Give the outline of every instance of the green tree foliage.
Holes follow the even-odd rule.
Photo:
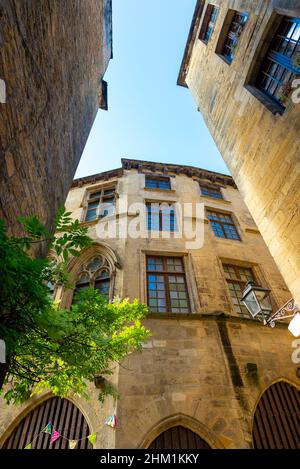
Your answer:
[[[81,226],[78,221],[72,221],[71,214],[60,209],[56,221],[56,235],[51,235],[35,217],[20,220],[24,228],[25,235],[19,238],[8,236],[3,222],[0,220],[0,336],[6,343],[7,358],[2,381],[2,392],[7,402],[20,403],[33,394],[42,392],[47,389],[62,397],[71,392],[87,397],[87,382],[92,381],[95,375],[110,374],[117,363],[130,353],[140,348],[143,341],[147,339],[149,333],[140,322],[147,313],[147,308],[136,300],[132,302],[116,300],[110,304],[95,290],[90,288],[78,294],[77,300],[70,310],[64,310],[52,301],[47,284],[59,284],[66,288],[71,288],[67,267],[70,256],[78,256],[82,249],[91,245],[91,241],[87,234],[87,228]],[[45,259],[36,258],[32,253],[36,244],[46,241],[54,257]],[[113,388],[108,387],[98,395],[101,401],[107,393],[114,393]]]

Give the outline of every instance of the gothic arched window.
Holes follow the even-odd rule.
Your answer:
[[[73,304],[76,303],[76,294],[83,289],[90,287],[94,288],[98,290],[100,294],[104,295],[109,302],[111,298],[111,270],[110,265],[106,258],[101,255],[97,255],[82,265],[81,270],[77,278],[76,285],[74,290],[73,299]]]

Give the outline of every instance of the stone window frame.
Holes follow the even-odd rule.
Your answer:
[[[75,284],[80,274],[84,271],[84,267],[95,257],[103,257],[107,262],[106,268],[109,270],[110,280],[109,302],[112,301],[115,294],[118,272],[123,268],[117,256],[111,247],[107,244],[103,242],[99,243],[95,242],[91,247],[83,251],[79,257],[75,257],[69,262],[68,271],[71,275],[71,283]],[[68,309],[71,307],[74,293],[74,289],[63,290],[62,286],[58,286],[55,295],[55,300],[60,300],[62,308]]]
[[[226,14],[216,46],[215,52],[226,64],[230,66],[234,60],[229,61],[223,53],[224,48],[227,37],[233,20],[236,14],[247,15],[247,19],[243,26],[242,31],[238,39],[236,50],[240,43],[240,38],[244,30],[250,16],[248,12],[240,11],[235,9],[229,8]]]
[[[171,190],[171,180],[170,176],[164,175],[163,177],[162,175],[146,174],[145,177],[145,189],[157,189],[165,191],[167,191]],[[151,180],[155,181],[156,184],[155,187],[147,186],[147,180]],[[161,183],[168,183],[169,187],[162,187],[158,185]]]
[[[222,201],[226,200],[223,193],[222,188],[221,186],[218,186],[207,183],[201,183],[201,181],[199,181],[200,193],[202,197],[207,197],[218,201]],[[220,193],[221,197],[214,197],[213,195],[205,194],[202,191],[202,189],[214,192],[216,192]]]
[[[261,65],[267,54],[274,36],[274,31],[276,31],[280,24],[284,16],[293,17],[300,17],[300,9],[284,9],[275,7],[272,12],[256,47],[244,84],[244,88],[275,116],[279,116],[283,117],[287,114],[283,108],[255,86],[256,80],[261,67]]]
[[[159,173],[153,172],[145,172],[141,173],[143,177],[142,176],[140,183],[140,187],[143,191],[156,192],[164,193],[166,196],[170,194],[172,194],[176,192],[176,176],[172,174],[160,172]],[[154,188],[146,187],[146,177],[153,178],[169,178],[170,182],[170,189],[165,189],[157,187]]]
[[[219,271],[222,279],[225,295],[226,296],[230,314],[235,317],[244,318],[240,314],[235,311],[234,307],[228,287],[224,272],[223,266],[224,264],[247,268],[252,270],[255,281],[260,285],[271,290],[270,296],[272,307],[274,312],[279,309],[279,304],[277,300],[276,296],[269,281],[262,265],[257,263],[250,260],[245,260],[233,258],[229,258],[221,256],[217,256],[217,260],[219,267]],[[257,321],[249,315],[247,319]]]
[[[231,296],[229,284],[236,284],[236,283],[240,285],[243,284],[243,288],[245,288],[247,282],[244,281],[240,278],[239,278],[242,269],[246,269],[250,271],[251,273],[251,280],[255,282],[256,283],[257,282],[254,271],[252,267],[241,266],[240,264],[236,264],[228,263],[223,262],[222,265],[223,271],[223,275],[225,279],[227,286],[228,293],[231,301],[231,305],[234,313],[238,316],[240,317],[244,317],[248,318],[249,316],[246,308],[244,305],[240,305],[240,302],[238,305],[240,312],[236,311],[236,307],[233,301],[232,294]],[[237,278],[238,279],[230,279],[226,277],[225,267],[231,267],[235,270]],[[238,299],[237,295],[235,293],[235,298]],[[243,307],[245,311],[245,314],[242,309]],[[234,292],[236,293],[235,289]]]
[[[199,314],[201,309],[201,303],[194,271],[193,260],[190,252],[183,250],[179,252],[175,251],[145,249],[141,249],[139,256],[139,269],[140,273],[139,277],[140,281],[139,288],[141,302],[147,304],[147,267],[146,262],[147,256],[181,257],[183,261],[187,289],[190,305],[190,313],[149,313],[148,317],[152,315],[162,317],[164,318],[169,316],[178,318],[179,319],[186,316],[189,317],[194,314]]]
[[[92,225],[97,223],[101,218],[99,213],[101,204],[99,203],[97,210],[97,218],[89,221],[85,220],[88,208],[88,204],[90,199],[90,197],[93,193],[102,192],[103,195],[104,190],[106,190],[114,188],[115,192],[115,212],[113,216],[117,213],[117,201],[119,197],[118,190],[118,179],[114,179],[100,184],[94,184],[85,188],[84,194],[82,200],[80,207],[82,207],[82,211],[80,220],[81,224]],[[111,215],[109,215],[104,218],[109,219]]]
[[[179,219],[176,207],[176,202],[155,200],[145,200],[146,214],[146,232],[151,233],[155,232],[162,233],[177,233],[178,231],[178,219]],[[174,229],[167,230],[163,230],[163,220],[164,216],[160,210],[159,213],[159,230],[151,229],[149,229],[149,217],[148,219],[149,214],[148,207],[153,205],[151,204],[165,204],[173,208],[170,208],[170,213],[172,210],[173,216],[173,220],[172,224]],[[170,220],[170,229],[171,227],[171,218]]]
[[[243,236],[242,230],[237,217],[235,213],[231,211],[220,209],[222,208],[217,208],[210,206],[205,206],[205,221],[210,227],[211,237],[212,235],[215,240],[219,240],[223,242],[230,242],[234,241],[234,242],[238,241],[242,243],[244,241]],[[211,211],[230,216],[232,220],[239,237],[239,239],[234,239],[228,238],[218,237],[215,235],[211,225],[210,220],[207,215],[207,214],[210,210]],[[218,199],[213,199],[216,200]]]
[[[183,260],[183,258],[179,256],[156,256],[147,254],[146,257],[146,265],[147,287],[147,304],[150,311],[154,313],[165,314],[171,313],[182,314],[189,314],[191,311],[185,270]],[[151,291],[149,287],[148,276],[160,276],[163,278],[164,290],[164,298],[160,299],[165,303],[163,308],[167,311],[151,311],[151,307],[149,303],[152,300],[159,302],[160,300],[159,296],[152,298],[149,296]],[[176,306],[172,305],[172,300],[171,293],[172,295],[171,283],[168,277],[170,276],[177,276],[183,280],[179,283],[184,285],[184,290],[182,290],[184,297],[182,301],[186,302],[186,306]],[[149,258],[156,259],[160,259],[162,262],[162,270],[158,270],[149,268],[147,262]],[[180,259],[180,264],[181,270],[169,270],[168,265],[167,259]],[[187,311],[175,311],[171,308],[181,309],[182,308]],[[174,290],[178,295],[182,292],[178,290]],[[180,299],[179,297],[174,300],[180,303]],[[159,304],[155,305],[159,308]],[[177,282],[174,283],[177,285]],[[159,293],[159,290],[156,291]],[[157,283],[156,281],[153,283]]]
[[[148,237],[150,233],[158,233],[158,239],[170,239],[168,238],[164,238],[164,233],[170,233],[172,238],[176,236],[181,233],[182,227],[182,223],[180,209],[177,204],[178,204],[178,200],[175,200],[172,196],[169,198],[162,199],[160,198],[155,199],[151,198],[144,198],[143,202],[145,210],[144,215],[145,215],[144,220],[144,232],[146,237]],[[163,231],[153,230],[148,230],[148,216],[147,205],[150,204],[165,204],[174,206],[174,219],[175,227],[174,231],[169,231],[161,230]],[[171,191],[167,191],[168,193]]]
[[[112,286],[111,278],[112,280],[111,270],[108,262],[105,256],[97,254],[88,259],[84,264],[82,264],[81,270],[77,276],[75,287],[73,291],[72,304],[75,304],[74,297],[82,288],[80,285],[85,285],[84,289],[90,287],[97,289],[96,284],[103,284],[108,282],[108,293],[106,294],[108,302],[112,302],[113,292],[111,288]],[[93,270],[89,267],[92,262],[96,260],[100,259],[101,264],[97,268]],[[99,277],[104,271],[107,275],[105,277],[99,278]],[[85,281],[81,281],[81,277],[85,277]]]
[[[215,26],[220,12],[220,5],[218,5],[214,3],[208,3],[204,12],[198,35],[199,40],[206,46],[208,45],[212,38],[213,34],[215,30]],[[206,41],[204,40],[204,36],[207,32],[211,19],[212,13],[215,8],[217,10],[215,20],[212,27],[211,33],[208,40]]]

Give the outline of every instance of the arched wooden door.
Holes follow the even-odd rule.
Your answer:
[[[210,449],[210,446],[198,435],[189,429],[182,426],[176,426],[167,430],[162,433],[150,444],[149,449]]]
[[[253,447],[259,449],[300,449],[300,399],[299,390],[295,387],[286,382],[282,381],[276,383],[268,388],[261,397],[255,412],[253,426]]]
[[[66,399],[62,399],[57,397],[53,397],[45,401],[29,413],[19,424],[5,442],[3,448],[10,449],[23,449],[27,444],[32,443],[32,449],[68,449],[68,440],[62,437],[50,444],[51,435],[41,431],[48,425],[48,422],[52,424],[53,428],[67,438],[74,440],[79,440],[76,446],[77,449],[92,449],[92,446],[86,437],[91,433],[84,417],[77,407],[73,403]]]

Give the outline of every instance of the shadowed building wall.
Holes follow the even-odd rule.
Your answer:
[[[17,233],[19,229],[16,219],[19,215],[35,214],[51,229],[56,208],[64,202],[66,197],[99,106],[106,107],[105,98],[106,87],[102,80],[112,53],[112,19],[111,0],[53,0],[49,2],[42,0],[0,0],[0,78],[6,82],[6,103],[1,104],[0,121],[0,218],[4,218],[11,231]]]
[[[300,5],[298,0],[251,1],[209,0],[197,1],[194,15],[178,80],[178,84],[189,88],[220,151],[232,174],[241,194],[284,278],[296,301],[300,302],[300,192],[299,188],[300,174],[299,156],[300,120],[299,87],[300,68]]]

